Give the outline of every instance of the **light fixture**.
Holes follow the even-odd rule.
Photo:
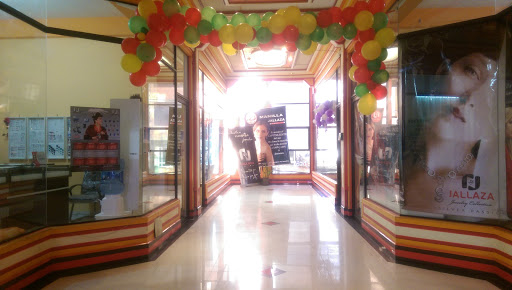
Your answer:
[[[256,66],[265,67],[281,67],[286,63],[288,55],[286,51],[278,50],[265,51],[259,50],[251,54],[252,55],[251,59]]]

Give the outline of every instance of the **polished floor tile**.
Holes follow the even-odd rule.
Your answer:
[[[485,281],[386,262],[384,258],[335,212],[332,205],[326,199],[321,197],[309,186],[275,185],[263,187],[232,187],[209,207],[203,216],[155,261],[86,274],[62,278],[49,285],[44,289],[240,289],[497,289],[493,285]]]

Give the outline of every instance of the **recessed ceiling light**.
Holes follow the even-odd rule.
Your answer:
[[[254,61],[254,64],[258,66],[265,67],[278,67],[282,66],[286,63],[287,57],[287,51],[277,50],[266,51],[258,50],[252,54],[252,61]]]

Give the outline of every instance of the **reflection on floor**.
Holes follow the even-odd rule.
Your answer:
[[[486,281],[389,263],[334,211],[332,205],[321,197],[309,186],[274,185],[276,186],[242,188],[233,186],[210,206],[202,217],[155,261],[59,279],[45,289],[496,289]]]

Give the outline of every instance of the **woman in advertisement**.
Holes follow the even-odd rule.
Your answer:
[[[253,131],[255,139],[255,143],[257,154],[258,162],[260,166],[274,166],[274,160],[271,148],[266,139],[270,132],[268,123],[264,121],[260,120],[255,123],[253,127]]]
[[[505,113],[505,126],[506,144],[505,148],[506,154],[506,177],[507,199],[507,213],[509,218],[512,218],[512,107],[507,107]]]
[[[97,112],[92,117],[94,124],[88,126],[84,135],[84,140],[108,140],[108,135],[105,127],[102,126],[103,121],[103,117],[101,113]]]

